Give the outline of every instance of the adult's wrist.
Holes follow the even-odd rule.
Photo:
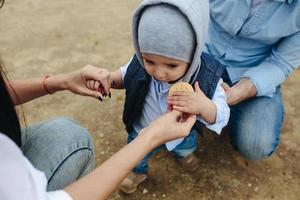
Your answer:
[[[256,88],[254,84],[250,78],[242,78],[239,82],[238,84],[242,86],[242,88],[241,88],[244,92],[244,99],[249,99],[247,98],[255,97],[257,93]]]
[[[145,147],[150,151],[158,146],[162,143],[161,138],[155,134],[159,131],[152,128],[146,127],[140,131],[140,133],[137,138],[139,138],[145,143]]]
[[[49,91],[49,92],[54,93],[58,91],[59,91],[67,89],[68,85],[66,77],[65,76],[67,75],[61,74],[57,74],[59,75],[49,76],[47,79],[47,84],[46,86]]]

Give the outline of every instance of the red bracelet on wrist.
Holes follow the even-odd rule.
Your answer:
[[[45,77],[44,75],[43,81],[42,81],[44,89],[46,92],[46,93],[51,95],[55,93],[53,92],[52,92],[48,89],[47,84],[47,80],[50,76],[51,75],[46,75]]]

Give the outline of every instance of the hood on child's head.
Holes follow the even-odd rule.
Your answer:
[[[190,67],[186,73],[183,77],[183,81],[189,82],[191,79],[193,74],[200,69],[201,63],[200,57],[207,35],[209,19],[209,7],[208,0],[144,0],[138,7],[134,13],[132,21],[132,37],[133,43],[138,59],[142,66],[144,66],[139,43],[139,25],[141,17],[146,9],[151,7],[158,6],[166,7],[166,5],[177,11],[184,16],[187,21],[192,29],[193,33],[191,34],[187,31],[182,33],[189,35],[187,38],[185,34],[184,40],[182,44],[177,44],[180,45],[189,46],[188,42],[191,41],[196,43],[191,45],[193,47],[191,52],[180,51],[180,49],[173,53],[171,57],[167,55],[167,57],[177,58],[181,57],[179,60],[187,61],[188,58],[190,62]],[[178,31],[181,27],[177,27],[179,28],[173,31]],[[159,23],[161,21],[157,20],[155,22]],[[168,22],[173,20],[166,19]],[[156,50],[160,51],[158,46]],[[164,18],[160,19],[164,21]],[[158,55],[160,54],[158,51]],[[188,50],[188,48],[185,49]]]

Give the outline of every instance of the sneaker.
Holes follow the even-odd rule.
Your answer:
[[[178,160],[182,167],[187,171],[192,172],[197,170],[199,166],[199,161],[193,153],[192,153],[187,156],[183,158],[179,159]]]
[[[146,180],[147,179],[147,175],[145,174],[138,174],[134,172],[130,172],[127,177],[123,180],[119,186],[119,189],[125,193],[130,194],[136,191],[139,184]]]

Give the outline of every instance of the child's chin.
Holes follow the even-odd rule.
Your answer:
[[[173,84],[177,82],[179,81],[177,80],[171,80],[173,81],[169,81],[166,83]]]

